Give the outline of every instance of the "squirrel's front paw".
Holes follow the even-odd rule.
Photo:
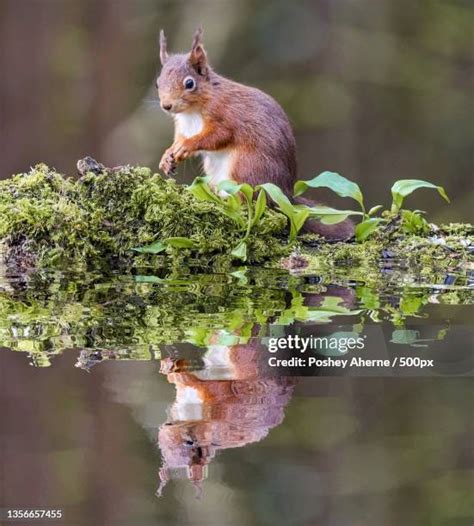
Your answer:
[[[172,153],[176,162],[180,162],[188,158],[193,153],[189,146],[189,142],[185,139],[181,140],[177,140],[172,147],[173,149]]]
[[[168,148],[163,155],[160,162],[159,166],[160,170],[164,172],[166,176],[171,176],[175,174],[176,170],[176,160],[172,148]]]

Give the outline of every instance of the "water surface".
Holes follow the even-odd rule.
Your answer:
[[[298,275],[272,269],[238,271],[232,275],[195,274],[183,276],[160,274],[118,275],[48,273],[4,278],[0,285],[0,316],[2,431],[0,454],[2,470],[1,507],[47,507],[64,509],[64,524],[289,525],[426,524],[469,525],[474,517],[471,502],[474,460],[472,453],[472,334],[468,325],[472,316],[472,290],[468,271],[427,279],[392,266],[383,281],[373,284],[344,278],[343,273],[336,279],[310,273]],[[399,353],[435,358],[434,369],[348,370],[316,367],[309,372],[271,371],[266,364],[268,336],[326,334],[366,334],[365,357],[392,357]],[[327,349],[320,356],[336,356]]]

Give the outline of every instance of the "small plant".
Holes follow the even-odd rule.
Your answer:
[[[329,188],[340,196],[354,199],[360,206],[362,212],[346,211],[340,211],[347,214],[334,217],[338,220],[344,220],[348,215],[359,214],[363,216],[363,220],[356,227],[355,232],[356,240],[360,242],[364,241],[372,234],[376,232],[391,219],[398,216],[401,221],[401,229],[408,233],[427,233],[429,229],[428,223],[422,216],[423,212],[419,210],[412,211],[401,209],[404,199],[419,188],[427,188],[436,189],[445,200],[450,201],[443,187],[421,180],[406,179],[395,182],[391,189],[392,197],[392,203],[390,211],[383,211],[379,217],[373,217],[383,209],[382,205],[373,206],[367,212],[364,203],[364,198],[359,186],[355,183],[336,173],[327,171],[308,181],[298,181],[295,185],[294,190],[295,196],[300,195],[309,188],[318,188],[322,187]],[[319,211],[323,212],[323,207],[315,207],[312,214],[318,216]],[[327,223],[330,218],[322,217],[320,222]]]
[[[267,194],[276,205],[278,210],[287,217],[290,227],[289,240],[290,244],[295,241],[299,232],[308,218],[313,217],[317,218],[326,224],[334,224],[344,220],[350,215],[362,215],[361,212],[349,210],[339,210],[325,206],[317,206],[311,207],[300,204],[293,204],[278,186],[271,183],[267,183],[253,187],[247,183],[239,184],[232,181],[224,181],[218,184],[215,192],[209,185],[209,177],[197,177],[187,189],[199,200],[211,202],[218,205],[223,213],[234,221],[242,228],[243,236],[231,252],[234,257],[243,261],[247,261],[248,249],[248,240],[253,228],[258,225],[267,207]],[[182,248],[197,248],[195,242],[188,238],[181,237],[159,240],[147,246],[132,249],[138,252],[143,253],[157,254],[165,251],[167,247]],[[302,185],[313,182],[300,181],[298,196],[304,190]],[[342,180],[342,176],[337,176]],[[355,184],[345,180],[350,184]]]
[[[391,190],[393,200],[391,208],[391,213],[399,213],[405,197],[409,195],[416,190],[420,188],[427,188],[436,189],[441,196],[449,203],[449,199],[443,187],[435,185],[426,181],[413,179],[407,179],[403,180],[400,180],[394,183]]]
[[[325,171],[309,181],[301,180],[296,182],[294,186],[294,195],[298,196],[304,193],[309,188],[320,188],[324,187],[330,189],[342,197],[349,197],[358,202],[362,210],[362,213],[365,214],[365,207],[362,192],[357,184],[334,172]],[[350,211],[353,213],[359,213]]]
[[[292,243],[296,238],[298,233],[301,229],[308,218],[310,214],[308,207],[300,207],[293,205],[286,195],[283,192],[280,188],[272,183],[266,183],[259,186],[261,187],[278,206],[278,210],[288,217],[290,228],[290,232],[289,239]]]
[[[246,262],[248,249],[247,242],[253,228],[258,224],[264,213],[267,207],[265,192],[246,183],[240,184],[230,181],[223,181],[216,186],[219,194],[215,193],[209,185],[209,177],[198,177],[188,189],[196,198],[206,201],[211,201],[219,205],[224,213],[229,217],[237,222],[242,228],[244,235],[238,244],[230,253],[235,257]],[[254,200],[255,193],[258,197]]]
[[[304,204],[294,204],[280,188],[271,182],[253,187],[247,183],[241,184],[230,181],[223,181],[217,185],[217,194],[209,184],[209,177],[197,177],[188,189],[197,199],[217,204],[223,213],[237,223],[242,228],[243,236],[231,252],[232,256],[243,261],[247,261],[248,251],[248,240],[253,228],[258,225],[267,207],[267,194],[275,204],[278,210],[287,217],[290,227],[289,242],[293,243],[308,218],[316,218],[324,224],[336,224],[345,220],[350,216],[362,216],[362,221],[355,227],[355,237],[358,242],[362,242],[395,219],[399,219],[401,230],[407,233],[426,234],[430,229],[420,210],[411,211],[401,208],[405,198],[419,188],[427,188],[436,189],[445,200],[449,201],[444,189],[426,181],[406,179],[395,182],[391,189],[392,195],[391,209],[383,211],[383,205],[376,205],[367,210],[361,189],[357,184],[334,172],[325,171],[312,179],[297,181],[294,186],[294,197],[298,197],[310,188],[328,188],[341,197],[351,198],[358,203],[360,210],[341,210],[322,205],[308,206]],[[156,254],[162,252],[168,247],[192,249],[198,248],[194,240],[184,237],[172,237],[157,241],[148,246],[132,249],[138,252]]]
[[[171,247],[184,249],[185,248],[198,248],[195,242],[189,238],[183,237],[171,237],[161,241],[157,241],[147,246],[143,247],[138,247],[131,249],[139,253],[158,254],[164,251],[168,246]]]
[[[231,181],[223,181],[218,186],[218,190],[225,193],[228,197],[223,201],[230,205],[239,215],[242,219],[246,213],[245,232],[244,236],[238,245],[232,250],[231,254],[237,258],[246,261],[247,257],[247,241],[251,232],[252,228],[258,224],[267,207],[267,204],[265,192],[246,183],[242,184],[238,184]],[[239,193],[243,196],[246,204],[246,210],[245,210],[239,197]],[[257,197],[254,202],[254,194],[257,193]]]
[[[246,261],[248,249],[247,242],[252,230],[260,221],[267,207],[266,195],[264,191],[258,188],[254,188],[248,184],[239,184],[232,181],[222,181],[217,187],[219,194],[214,192],[209,185],[209,177],[197,177],[188,189],[197,199],[214,203],[218,205],[224,214],[233,220],[241,227],[244,234],[242,238],[231,252],[234,257]],[[138,252],[156,254],[162,252],[169,246],[176,248],[197,248],[196,244],[192,239],[180,237],[178,238],[169,238],[157,241],[148,246],[132,249]],[[256,200],[253,198],[257,194]]]

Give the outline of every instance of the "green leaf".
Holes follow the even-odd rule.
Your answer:
[[[241,189],[242,185],[230,180],[225,180],[218,183],[217,188],[218,191],[223,191],[229,194],[230,195],[234,195],[238,193]]]
[[[323,301],[321,302],[320,307],[325,310],[330,310],[333,312],[338,312],[345,313],[350,311],[344,306],[344,300],[339,296],[332,296],[328,295],[323,297]]]
[[[393,200],[392,207],[392,211],[397,211],[401,208],[404,198],[409,195],[414,191],[420,188],[427,188],[436,189],[441,196],[449,203],[449,199],[443,187],[435,185],[424,180],[410,179],[403,179],[395,182],[391,190]]]
[[[233,181],[229,180],[225,180],[220,182],[217,186],[218,191],[223,191],[230,195],[234,195],[240,192],[245,196],[248,201],[252,200],[253,196],[254,190],[251,185],[247,184],[248,183],[239,184]]]
[[[198,199],[204,201],[212,202],[221,206],[223,213],[241,225],[245,224],[244,218],[242,217],[240,200],[236,196],[232,195],[239,191],[242,185],[239,185],[231,181],[225,181],[220,183],[219,187],[226,183],[226,189],[222,188],[225,191],[231,195],[227,199],[223,199],[213,191],[209,185],[210,177],[206,177],[197,177],[187,189]]]
[[[198,199],[204,201],[208,201],[217,203],[221,203],[221,199],[213,192],[209,185],[210,177],[196,177],[191,185],[187,189]]]
[[[290,218],[294,215],[295,211],[294,207],[288,198],[279,187],[272,183],[264,183],[257,188],[263,188],[267,192],[270,197],[279,207],[282,212]]]
[[[225,203],[221,203],[222,207],[222,212],[227,216],[232,219],[237,223],[242,226],[244,226],[246,222],[246,221],[241,212],[241,209],[237,210],[234,209],[234,205],[228,205]]]
[[[383,205],[377,205],[373,207],[368,211],[368,215],[371,216],[381,209],[382,207],[383,209]]]
[[[363,213],[358,211],[348,210],[341,210],[326,206],[318,205],[319,206],[307,207],[312,217],[318,217],[329,216],[333,215],[336,216],[343,215],[347,216],[352,215],[363,215]],[[302,205],[298,205],[299,208]]]
[[[264,190],[260,190],[256,201],[255,208],[254,212],[253,225],[257,224],[265,211],[267,206],[266,194]]]
[[[287,216],[290,222],[290,241],[294,241],[298,233],[301,229],[307,219],[312,214],[312,209],[304,205],[293,205],[289,199],[278,186],[271,183],[266,183],[259,186],[259,188],[263,188],[278,206],[281,212]],[[324,206],[325,210],[330,208]]]
[[[308,208],[311,217],[315,217],[320,219],[321,223],[326,224],[336,224],[341,222],[345,220],[350,215],[363,215],[363,213],[361,212],[350,210],[341,210],[335,209],[331,207],[321,205]]]
[[[355,235],[357,241],[363,241],[369,237],[373,233],[378,230],[379,225],[383,220],[380,218],[370,218],[358,224],[355,229]]]
[[[334,215],[322,216],[320,220],[322,224],[332,225],[333,224],[337,224],[347,219],[348,215],[349,214],[342,214],[340,215]]]
[[[239,192],[240,189],[240,185],[230,180],[224,180],[220,182],[216,185],[216,190],[220,192],[225,192],[230,195],[234,195]]]
[[[247,259],[247,244],[245,241],[241,241],[232,251],[231,254],[235,257],[244,261],[248,260]]]
[[[290,241],[294,241],[296,238],[299,231],[300,231],[310,214],[308,209],[300,209],[302,210],[297,210],[293,212],[293,214],[290,218]]]
[[[241,200],[235,195],[229,195],[226,200],[227,203],[230,208],[231,209],[237,213],[242,211]]]
[[[399,329],[392,332],[392,338],[390,341],[397,344],[412,344],[417,342],[419,338],[419,331],[413,330],[403,329]]]
[[[240,192],[244,194],[248,202],[251,202],[253,199],[254,192],[254,188],[250,185],[246,183],[245,183],[241,185]]]
[[[339,311],[327,310],[323,308],[319,307],[314,307],[310,308],[307,308],[306,312],[298,312],[294,319],[301,321],[310,321],[324,323],[328,323],[332,321],[332,317],[337,316],[346,315],[355,315],[360,313],[360,310],[355,310],[351,311],[347,309],[343,311]]]
[[[304,209],[306,210],[301,210],[296,212],[293,218],[293,221],[298,232],[303,226],[310,214],[310,210]]]
[[[138,283],[161,283],[166,281],[166,280],[153,275],[138,275],[134,276],[134,281]]]
[[[424,219],[420,213],[414,211],[406,210],[401,210],[400,213],[402,221],[402,231],[413,234],[424,234],[429,232],[430,228],[428,222]]]
[[[196,242],[188,238],[184,237],[171,237],[164,240],[164,244],[176,248],[196,248],[197,246]]]
[[[209,341],[211,336],[210,330],[206,327],[192,327],[187,330],[187,337],[185,341],[191,343],[196,346],[203,347],[209,345]]]
[[[141,253],[144,253],[157,254],[164,251],[166,247],[166,245],[161,241],[157,241],[145,247],[140,247],[132,248],[131,250]]]
[[[356,288],[356,294],[362,306],[366,309],[372,310],[376,310],[380,308],[380,299],[378,293],[369,287],[367,286],[360,286]]]
[[[348,197],[357,201],[360,205],[362,209],[364,209],[363,196],[359,186],[355,183],[334,172],[325,171],[309,181],[296,181],[294,188],[294,195],[297,196],[302,194],[309,188],[318,188],[322,187],[329,188],[341,197]]]
[[[412,295],[406,295],[401,299],[400,306],[400,310],[404,316],[412,316],[418,313],[425,303],[425,299],[421,296],[414,294]]]
[[[248,283],[247,270],[245,267],[244,269],[235,271],[230,273],[231,276],[236,277],[240,285],[247,285]]]

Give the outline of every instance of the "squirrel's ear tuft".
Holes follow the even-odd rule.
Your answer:
[[[166,38],[163,30],[161,30],[160,33],[159,41],[160,45],[160,61],[163,66],[168,59],[169,57],[167,50],[167,40]]]
[[[198,74],[205,76],[207,75],[207,57],[202,41],[203,30],[200,26],[196,32],[193,39],[192,47],[190,52],[189,61]]]
[[[196,31],[193,38],[192,48],[190,49],[194,50],[197,46],[202,45],[203,34],[203,30],[201,26],[196,30]]]

